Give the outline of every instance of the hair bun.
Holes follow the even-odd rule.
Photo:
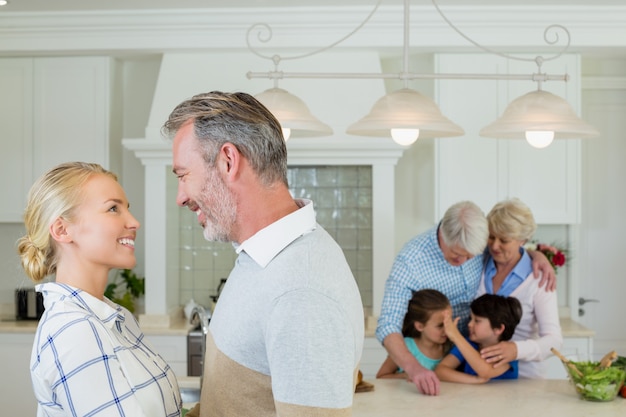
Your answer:
[[[22,265],[27,275],[36,283],[42,281],[48,273],[48,269],[46,265],[46,257],[44,251],[38,248],[28,234],[18,240],[18,252],[20,256]]]

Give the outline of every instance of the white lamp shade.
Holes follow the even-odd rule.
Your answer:
[[[578,117],[567,101],[560,97],[546,91],[538,90],[526,94],[516,99],[509,104],[500,118],[484,128],[479,132],[479,136],[507,139],[526,139],[526,131],[554,131],[554,139],[591,138],[600,134],[595,128]]]
[[[304,137],[327,136],[333,133],[332,128],[313,116],[304,102],[299,98],[283,89],[277,88],[271,88],[255,96],[255,98],[265,106],[280,122],[283,129],[290,129],[291,133],[291,137]]]
[[[376,102],[369,114],[347,128],[347,134],[366,136],[374,136],[381,137],[390,136],[391,129],[419,129],[419,138],[427,138],[460,136],[464,134],[464,130],[443,116],[437,105],[429,98],[412,89],[404,88],[386,95]]]

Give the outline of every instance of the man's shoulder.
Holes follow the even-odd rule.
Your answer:
[[[407,242],[405,244],[402,249],[400,253],[409,253],[413,256],[418,255],[425,252],[429,252],[437,248],[436,233],[436,227],[430,229],[415,236]]]

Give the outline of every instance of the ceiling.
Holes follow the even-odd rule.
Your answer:
[[[178,8],[226,8],[249,7],[289,7],[312,6],[334,6],[338,5],[338,0],[8,0],[10,4],[0,7],[0,11],[25,12],[72,11],[117,10],[140,10]],[[440,6],[453,5],[516,5],[526,6],[530,5],[593,6],[624,6],[624,0],[442,0],[437,2]],[[341,6],[375,5],[376,0],[340,0]],[[412,0],[411,5],[424,5],[431,4],[431,0]],[[382,0],[383,5],[403,4],[402,0]]]

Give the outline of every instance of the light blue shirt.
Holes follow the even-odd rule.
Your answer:
[[[442,358],[436,359],[430,358],[423,354],[417,345],[414,338],[410,337],[405,337],[404,339],[406,347],[409,351],[417,360],[423,367],[429,370],[434,370],[437,365],[441,362]],[[402,368],[399,368],[399,372],[404,372]]]
[[[386,282],[381,311],[376,332],[377,339],[382,343],[387,336],[392,333],[402,333],[402,324],[408,308],[408,303],[412,296],[413,292],[422,289],[435,289],[447,296],[453,309],[454,316],[460,317],[459,328],[464,335],[467,333],[470,311],[469,307],[477,292],[483,269],[483,255],[475,256],[459,266],[452,266],[445,259],[438,242],[438,225],[415,237],[406,244],[396,257],[389,276]]]
[[[513,291],[518,288],[521,283],[532,273],[532,261],[526,250],[524,248],[520,247],[521,258],[513,269],[505,279],[495,295],[510,296]],[[486,292],[490,294],[494,294],[493,289],[493,278],[497,272],[494,260],[491,255],[487,255],[487,260],[485,270],[485,281],[484,281]]]

